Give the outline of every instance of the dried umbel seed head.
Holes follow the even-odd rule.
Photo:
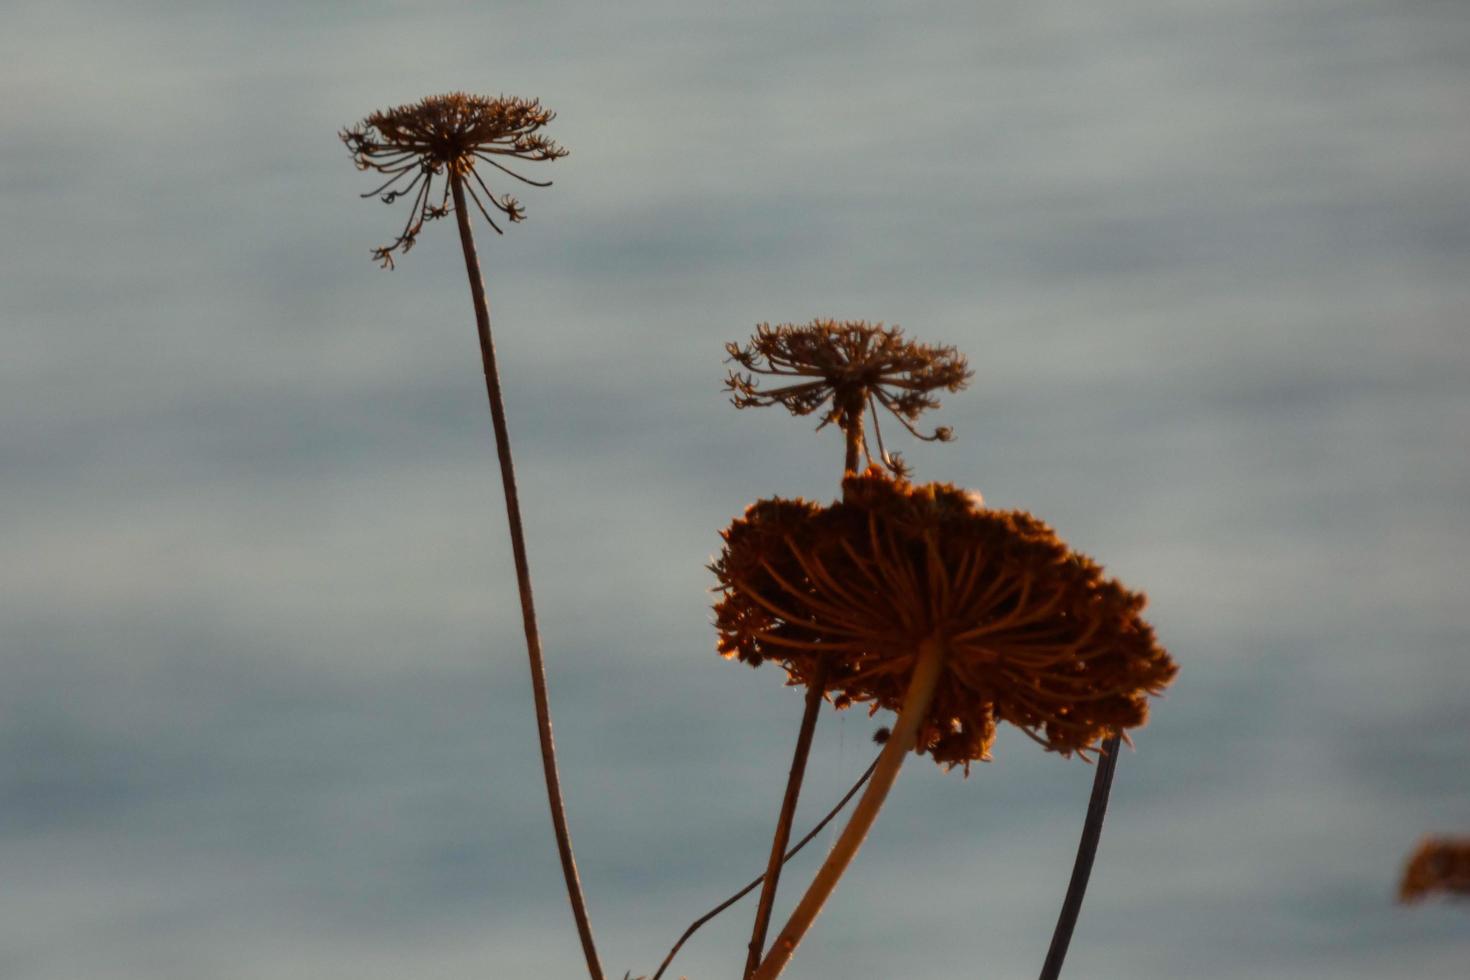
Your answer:
[[[755,666],[770,658],[784,667],[792,684],[810,684],[825,665],[825,689],[840,707],[855,701],[894,711],[901,706],[921,643],[936,640],[944,650],[943,672],[916,746],[949,767],[987,759],[997,719],[1014,724],[1053,752],[1087,755],[1109,733],[1145,724],[1148,695],[1160,693],[1178,670],[1140,615],[1146,598],[1105,577],[1097,563],[1067,547],[1048,526],[1025,512],[985,510],[975,496],[945,484],[910,485],[874,467],[844,479],[844,499],[827,507],[781,498],[758,502],[723,532],[725,549],[713,565],[722,595],[715,609],[719,651]]]
[[[351,151],[358,170],[373,170],[389,176],[383,184],[361,197],[377,196],[386,204],[411,195],[414,203],[405,227],[391,244],[375,249],[373,253],[386,269],[393,267],[392,253],[410,250],[425,222],[451,213],[451,180],[459,179],[482,214],[497,232],[502,231],[486,207],[486,202],[511,222],[523,220],[524,210],[512,196],[492,193],[476,169],[482,162],[524,183],[543,188],[551,183],[529,180],[498,161],[508,157],[531,161],[551,161],[567,155],[567,151],[537,131],[554,118],[554,113],[532,100],[501,96],[493,99],[456,92],[374,113],[338,135]],[[436,178],[442,178],[437,202],[433,184]]]
[[[727,343],[728,358],[745,370],[730,372],[725,383],[736,408],[781,404],[796,416],[822,411],[821,428],[834,422],[846,431],[861,433],[863,414],[871,409],[882,461],[896,471],[901,467],[884,451],[877,427],[877,406],[887,409],[914,435],[926,441],[948,441],[953,433],[945,426],[926,434],[914,427],[922,412],[939,406],[938,390],[959,391],[972,377],[965,358],[952,347],[920,344],[906,338],[902,329],[864,322],[816,319],[806,324],[760,324],[748,344]],[[781,379],[776,387],[763,388],[756,375]],[[864,437],[861,444],[865,456],[871,457]]]
[[[1470,838],[1428,838],[1423,840],[1408,860],[1399,891],[1399,900],[1406,903],[1416,902],[1436,892],[1470,899]]]

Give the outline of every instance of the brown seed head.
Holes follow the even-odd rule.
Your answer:
[[[843,430],[861,429],[863,414],[871,409],[877,433],[877,405],[888,409],[914,436],[927,441],[949,441],[953,433],[945,426],[925,435],[913,425],[924,411],[940,406],[936,391],[960,391],[972,376],[965,358],[952,347],[921,344],[907,339],[902,329],[864,322],[816,319],[806,324],[760,324],[747,345],[727,343],[728,358],[745,370],[729,372],[725,385],[736,408],[781,404],[797,416],[823,411],[819,429],[836,422]],[[884,451],[879,433],[880,459],[893,470],[900,471],[902,466]],[[762,388],[756,374],[782,379],[779,387]],[[861,445],[871,461],[865,437]]]
[[[950,767],[987,759],[997,719],[1016,725],[1051,751],[1087,755],[1108,733],[1146,723],[1146,695],[1160,693],[1178,670],[1140,615],[1146,598],[1105,577],[1094,561],[1069,549],[1048,526],[1025,512],[986,510],[975,496],[943,483],[915,486],[873,467],[844,479],[844,499],[827,507],[779,498],[758,502],[722,533],[725,549],[713,565],[722,595],[715,608],[719,652],[757,666],[767,658],[781,663],[793,684],[810,684],[819,663],[827,664],[826,690],[840,707],[858,701],[893,711],[900,707],[921,641],[936,637],[945,649],[944,673],[919,736],[918,748]]]
[[[1438,892],[1444,894],[1470,898],[1470,838],[1426,838],[1411,855],[1406,865],[1399,891],[1400,902],[1412,903]]]
[[[512,223],[524,219],[523,207],[512,196],[492,194],[478,173],[477,164],[485,163],[525,183],[543,188],[551,183],[533,181],[509,169],[495,158],[513,157],[531,161],[551,161],[567,155],[567,151],[537,131],[554,118],[554,113],[532,100],[503,96],[493,99],[456,92],[374,113],[358,124],[338,133],[360,170],[374,170],[389,176],[387,181],[361,197],[377,196],[386,204],[411,195],[414,203],[405,227],[391,244],[373,250],[374,255],[386,269],[393,266],[392,253],[410,251],[425,221],[443,217],[452,211],[450,180],[457,177],[496,233],[502,231],[486,208],[486,201]],[[433,184],[436,177],[444,178],[436,203]]]

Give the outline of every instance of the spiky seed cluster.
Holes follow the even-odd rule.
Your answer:
[[[1409,858],[1399,890],[1399,900],[1407,903],[1419,901],[1435,892],[1470,898],[1470,838],[1428,838],[1423,841]]]
[[[823,411],[819,429],[835,422],[846,431],[861,424],[864,411],[873,410],[875,427],[879,405],[891,412],[912,434],[927,441],[946,441],[953,437],[950,428],[940,427],[926,435],[914,427],[922,412],[940,405],[936,392],[962,390],[972,375],[965,358],[952,347],[921,344],[906,338],[902,328],[859,321],[816,319],[806,324],[760,324],[748,344],[727,343],[728,358],[745,370],[729,372],[725,384],[737,409],[781,404],[797,416]],[[786,379],[777,387],[763,389],[757,375]]]
[[[460,177],[469,196],[498,234],[501,230],[486,208],[486,201],[512,223],[524,219],[521,203],[508,194],[496,197],[480,176],[476,166],[483,162],[527,184],[543,188],[551,183],[533,181],[509,169],[495,158],[513,157],[529,161],[551,161],[567,155],[567,151],[537,132],[556,115],[537,101],[503,96],[494,99],[456,92],[377,112],[339,134],[359,170],[373,170],[389,176],[387,181],[361,197],[377,196],[389,205],[412,194],[414,203],[407,222],[393,243],[374,249],[373,254],[386,269],[393,266],[392,253],[410,251],[425,221],[447,216],[451,210],[451,179]],[[436,177],[444,178],[436,203],[433,185]]]
[[[986,510],[976,497],[947,484],[910,485],[874,467],[844,479],[844,499],[825,508],[802,500],[771,499],[757,503],[722,533],[725,549],[713,565],[722,595],[715,608],[719,652],[757,666],[767,658],[781,663],[793,684],[810,684],[820,661],[827,664],[825,687],[841,708],[855,701],[894,711],[902,702],[921,642],[936,637],[945,649],[944,673],[919,737],[918,748],[949,767],[987,759],[997,720],[1009,721],[1053,752],[1087,754],[1108,732],[1143,725],[1147,716],[1146,695],[1160,693],[1177,669],[1140,614],[1146,598],[1105,577],[1097,563],[1069,549],[1048,526],[1026,512]]]

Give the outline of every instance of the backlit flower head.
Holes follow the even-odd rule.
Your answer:
[[[871,409],[882,462],[898,473],[903,467],[884,450],[877,426],[877,406],[887,409],[916,437],[929,441],[952,439],[951,430],[943,426],[926,435],[914,426],[923,411],[940,406],[936,391],[960,391],[972,376],[965,358],[952,347],[920,344],[906,338],[903,329],[864,322],[816,319],[806,324],[760,324],[747,345],[726,344],[728,358],[745,370],[730,372],[725,383],[736,408],[781,404],[797,416],[823,411],[818,429],[835,422],[847,432],[858,432],[864,455],[871,459],[862,429],[863,414]],[[780,379],[775,387],[763,388],[757,374]]]
[[[912,485],[875,467],[844,479],[844,499],[825,508],[799,499],[759,501],[722,533],[725,549],[713,565],[722,595],[715,609],[719,651],[756,666],[768,658],[781,663],[793,684],[809,684],[825,664],[825,688],[840,708],[854,702],[896,711],[902,703],[920,643],[933,638],[944,647],[943,673],[916,746],[949,767],[986,759],[998,719],[1016,725],[1051,751],[1086,755],[1108,733],[1145,724],[1148,694],[1159,694],[1178,670],[1140,615],[1146,598],[1107,578],[1093,560],[1070,550],[1047,525],[1025,512],[987,510],[976,496],[945,484]]]
[[[565,156],[568,152],[537,131],[553,119],[555,114],[534,100],[503,96],[493,99],[456,92],[373,113],[357,125],[339,132],[359,170],[375,170],[389,177],[381,186],[360,196],[377,196],[386,204],[411,195],[414,201],[407,223],[393,242],[372,252],[385,268],[393,267],[392,253],[410,251],[425,221],[443,217],[452,211],[450,178],[460,177],[469,196],[497,232],[502,231],[486,207],[486,202],[512,223],[522,220],[525,211],[511,195],[495,196],[476,169],[483,162],[524,183],[543,188],[551,183],[532,181],[499,162],[507,156],[529,161],[549,161]],[[443,185],[436,198],[434,183],[437,177]]]
[[[1409,858],[1399,890],[1399,900],[1406,903],[1416,902],[1436,892],[1470,899],[1470,838],[1426,838]]]

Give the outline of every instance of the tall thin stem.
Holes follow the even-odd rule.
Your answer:
[[[824,662],[817,669],[810,682],[782,805],[773,839],[748,951],[744,977],[749,978],[758,966],[764,946],[786,849],[794,819],[800,791],[825,688],[826,666]]]
[[[1045,962],[1039,980],[1058,980],[1089,880],[1098,845],[1120,747],[1121,735],[1115,732],[1103,742],[1102,755],[1097,763],[1092,790],[1072,874]]]
[[[751,980],[774,980],[779,976],[861,846],[893,784],[907,752],[915,745],[918,731],[930,704],[942,673],[945,651],[940,639],[932,638],[920,644],[912,677],[892,732],[866,789],[830,853],[753,976]]]
[[[450,179],[459,231],[476,317],[485,379],[501,473],[530,667],[539,740],[550,811],[567,890],[591,979],[605,980],[596,951],[567,826],[556,761],[545,674],[508,433],[485,292],[470,225],[461,175],[452,174]]]

